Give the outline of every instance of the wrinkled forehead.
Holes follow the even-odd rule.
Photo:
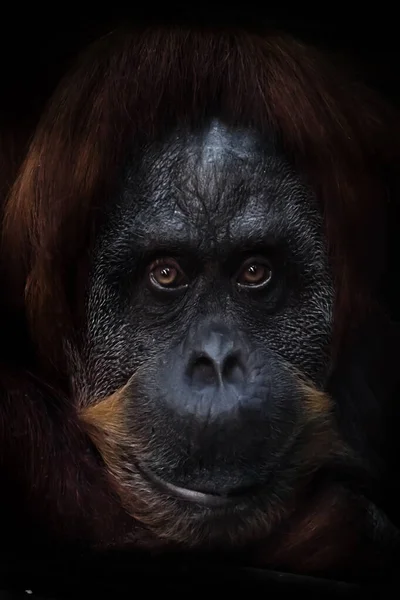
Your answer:
[[[176,132],[167,139],[147,147],[136,164],[129,168],[121,205],[126,217],[135,221],[135,231],[139,234],[155,232],[170,234],[172,229],[177,237],[192,235],[197,231],[205,231],[216,240],[228,236],[246,236],[246,229],[253,230],[268,220],[271,225],[277,218],[281,219],[283,211],[297,219],[309,211],[310,206],[304,186],[272,141],[263,139],[254,131],[229,127],[218,121],[212,121],[208,127],[199,132]]]

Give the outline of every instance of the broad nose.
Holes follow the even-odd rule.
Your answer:
[[[228,331],[212,331],[207,335],[200,336],[200,340],[189,361],[188,370],[189,377],[193,386],[201,388],[213,386],[217,387],[226,384],[237,384],[243,381],[245,376],[245,366],[243,352],[239,344],[233,339],[232,334]]]

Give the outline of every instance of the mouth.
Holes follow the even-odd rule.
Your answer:
[[[173,496],[189,503],[194,503],[206,507],[223,507],[230,506],[246,499],[253,495],[257,491],[255,487],[238,488],[228,492],[214,493],[204,492],[189,488],[181,487],[164,480],[146,467],[142,465],[136,464],[137,468],[143,477],[157,487],[159,491],[168,495]],[[260,486],[256,486],[258,490]]]

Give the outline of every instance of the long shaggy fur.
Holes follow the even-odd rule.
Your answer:
[[[63,81],[41,120],[6,206],[3,231],[3,255],[8,264],[16,301],[25,304],[31,329],[38,349],[44,359],[52,356],[51,365],[65,369],[65,351],[54,341],[71,338],[74,304],[79,303],[80,273],[76,274],[76,266],[85,264],[88,245],[93,238],[95,217],[114,185],[127,145],[162,133],[179,121],[197,124],[211,112],[217,112],[228,121],[253,126],[262,132],[276,132],[289,156],[293,158],[317,193],[323,211],[338,293],[336,305],[336,332],[338,337],[362,319],[371,301],[371,290],[379,278],[388,198],[385,180],[398,157],[397,146],[391,143],[388,131],[394,136],[395,121],[371,94],[338,77],[317,53],[286,37],[269,33],[264,36],[238,31],[196,31],[180,29],[156,29],[109,34],[83,56],[77,69]]]

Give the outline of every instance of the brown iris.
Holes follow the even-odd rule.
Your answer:
[[[186,279],[184,274],[178,263],[173,259],[160,259],[152,263],[149,268],[149,282],[155,287],[165,289],[174,289],[182,287],[186,284]]]
[[[241,268],[237,277],[238,284],[242,287],[254,287],[258,288],[263,287],[268,284],[272,276],[272,270],[271,266],[267,260],[262,258],[251,258],[244,263]]]

